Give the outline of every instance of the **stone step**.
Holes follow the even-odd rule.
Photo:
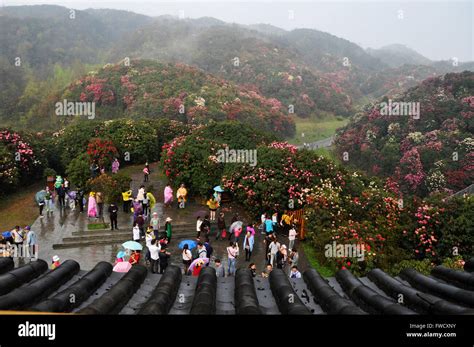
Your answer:
[[[124,233],[126,232],[131,234],[132,232],[132,228],[120,228],[119,230],[115,230],[113,231],[109,229],[92,230],[74,231],[72,233],[73,236],[78,236],[99,235],[111,235],[119,233]],[[173,233],[178,232],[191,232],[191,231],[195,233],[195,225],[188,227],[183,227],[179,226],[172,229]],[[164,231],[162,227],[159,231]]]
[[[105,234],[95,235],[88,235],[68,237],[63,238],[62,241],[65,243],[79,241],[84,241],[91,240],[89,241],[100,240],[113,240],[126,238],[128,239],[132,238],[132,233],[127,231],[128,232],[122,232]],[[196,232],[173,232],[173,237],[180,238],[188,237],[195,238],[196,236]]]

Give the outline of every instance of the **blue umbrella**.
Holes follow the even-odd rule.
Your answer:
[[[142,250],[143,248],[143,247],[140,243],[133,241],[128,241],[122,244],[122,245],[125,249],[136,250]]]
[[[44,202],[46,194],[47,194],[45,190],[42,190],[38,192],[35,195],[35,199],[37,203]]]
[[[197,242],[193,240],[184,240],[180,242],[178,246],[182,250],[187,243],[189,249],[192,249],[196,247],[197,246]]]
[[[116,258],[124,258],[126,254],[124,251],[119,251],[116,256]]]
[[[224,191],[220,185],[214,187],[214,191],[219,192],[224,192]]]

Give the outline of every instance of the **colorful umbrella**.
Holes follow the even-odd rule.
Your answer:
[[[219,186],[215,186],[214,189],[213,187],[214,191],[219,192],[224,192],[224,191],[220,185],[217,185]]]
[[[125,249],[136,250],[140,250],[140,252],[143,248],[143,246],[139,243],[135,241],[128,241],[122,244],[122,245]]]
[[[208,263],[209,263],[209,258],[198,258],[194,260],[191,264],[189,268],[189,271],[193,271],[195,267],[198,262],[203,261],[204,263],[204,265]]]
[[[233,223],[232,224],[229,229],[230,233],[234,233],[235,230],[241,228],[242,228],[243,222],[241,221],[237,221]]]
[[[116,258],[124,258],[126,254],[124,251],[119,251],[116,256]]]
[[[128,262],[119,262],[114,266],[113,271],[116,272],[120,272],[125,273],[129,271],[132,267],[132,265]]]
[[[35,199],[37,203],[44,202],[44,201],[46,195],[46,191],[44,190],[42,190],[40,191],[35,194]]]
[[[196,247],[197,246],[197,242],[193,240],[182,240],[178,245],[179,248],[182,249],[185,247],[183,246],[187,244],[190,250]]]

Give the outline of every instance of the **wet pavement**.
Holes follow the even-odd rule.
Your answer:
[[[82,213],[68,209],[63,211],[56,206],[54,212],[37,219],[31,227],[37,233],[39,245],[39,258],[44,259],[50,262],[54,255],[58,255],[62,261],[73,259],[77,261],[83,270],[91,270],[98,261],[105,261],[114,263],[116,255],[124,241],[132,239],[132,214],[125,214],[120,207],[118,217],[118,231],[101,230],[93,231],[87,231],[87,224],[100,222],[101,220],[87,218],[86,212]],[[164,181],[157,179],[143,184],[142,180],[143,176],[139,173],[132,176],[132,189],[135,196],[140,184],[152,185],[157,202],[152,212],[157,212],[162,222],[162,230],[166,217],[172,218],[173,234],[168,250],[172,254],[170,263],[182,267],[181,252],[177,244],[184,239],[196,239],[196,219],[197,215],[203,216],[208,213],[207,207],[196,201],[189,202],[185,209],[178,209],[176,203],[171,207],[164,207],[163,200]],[[237,261],[237,268],[246,267],[252,262],[256,263],[259,274],[264,268],[265,264],[263,237],[257,230],[254,249],[250,262],[246,262],[242,245],[243,241],[242,235],[239,243],[240,255]],[[220,258],[223,264],[227,269],[227,255],[226,248],[230,242],[226,240],[215,241],[216,224],[212,223],[210,242],[214,250],[212,258]],[[227,226],[229,226],[233,215],[238,212],[244,225],[251,221],[240,207],[233,204],[224,204],[222,208],[225,214]],[[80,244],[69,247],[63,239],[70,240],[78,240]],[[105,222],[109,222],[108,214],[105,212]],[[287,238],[279,241],[288,245]],[[107,211],[108,206],[104,206],[104,211]],[[80,245],[84,241],[88,245]],[[152,170],[157,168],[153,164]],[[100,238],[100,244],[96,240]]]

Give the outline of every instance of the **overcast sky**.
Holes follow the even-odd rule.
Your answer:
[[[233,1],[223,0],[210,2],[198,1],[163,1],[97,0],[93,1],[77,0],[31,0],[27,1],[17,0],[0,0],[3,5],[55,4],[77,9],[96,8],[105,8],[122,9],[152,16],[167,14],[192,18],[207,16],[218,18],[224,21],[244,24],[267,23],[289,30],[296,28],[311,28],[321,30],[354,42],[364,47],[378,48],[387,44],[400,43],[406,45],[433,60],[446,60],[455,57],[461,61],[474,61],[474,55],[474,0],[458,1],[356,1],[352,0],[338,1],[265,1]]]

